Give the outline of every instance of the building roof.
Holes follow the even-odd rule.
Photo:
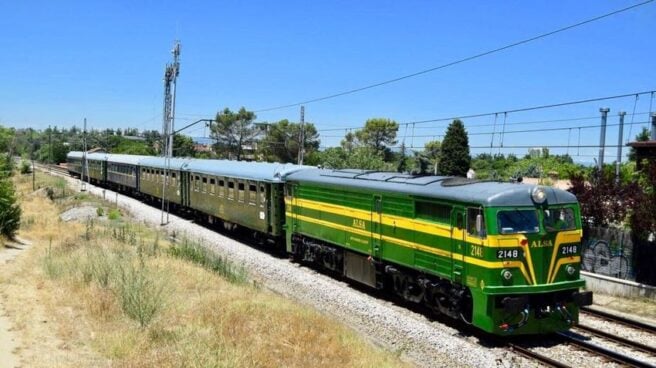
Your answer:
[[[319,184],[334,187],[346,187],[363,190],[373,190],[383,192],[393,193],[478,204],[486,206],[532,206],[531,192],[536,185],[521,184],[515,183],[489,182],[456,177],[432,176],[417,176],[387,172],[380,172],[360,170],[342,170],[308,169],[295,172],[287,176],[287,181],[292,182]],[[547,195],[547,204],[554,204],[577,203],[576,196],[566,191],[549,187],[543,187]]]

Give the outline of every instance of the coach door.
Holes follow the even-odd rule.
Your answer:
[[[452,280],[457,283],[463,283],[463,275],[465,272],[465,267],[464,258],[466,250],[465,236],[466,232],[465,225],[465,208],[456,206],[453,209],[451,219],[451,236],[452,268]]]
[[[375,195],[373,199],[373,207],[371,213],[371,241],[372,247],[371,252],[371,256],[379,261],[382,251],[381,237],[382,229],[382,199],[380,195]]]
[[[179,180],[179,184],[180,198],[182,206],[188,207],[190,204],[190,197],[189,199],[190,192],[189,188],[190,184],[190,172],[181,170],[179,173],[180,177]]]

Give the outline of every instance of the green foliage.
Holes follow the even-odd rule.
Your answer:
[[[121,266],[116,281],[116,293],[119,299],[123,312],[129,317],[137,321],[142,328],[147,326],[154,318],[159,311],[163,308],[163,284],[155,282],[154,278],[143,264],[136,265],[130,264]]]
[[[175,134],[173,137],[173,157],[194,157],[196,152],[195,151],[195,146],[192,138],[188,136],[180,134]]]
[[[13,184],[9,179],[0,179],[0,234],[8,238],[13,238],[20,227],[21,209],[17,202],[15,191]]]
[[[439,171],[442,175],[465,176],[470,167],[471,159],[469,151],[469,146],[467,133],[462,122],[458,118],[449,125],[446,134],[441,146],[441,158],[438,167]]]
[[[117,209],[111,209],[108,213],[108,219],[111,220],[116,220],[120,219],[121,215],[119,210]]]
[[[29,161],[23,160],[21,162],[20,169],[20,173],[23,174],[28,174],[32,172],[32,167]]]
[[[242,159],[244,152],[244,146],[252,144],[255,136],[260,132],[253,128],[253,122],[256,116],[252,111],[248,111],[243,107],[237,112],[232,112],[228,107],[216,114],[216,122],[212,127],[211,135],[217,141],[215,148],[220,157],[230,159],[234,159],[238,160]]]
[[[238,267],[225,257],[220,256],[204,247],[200,244],[184,239],[182,244],[173,246],[168,250],[172,256],[190,261],[218,274],[227,280],[233,283],[243,283],[247,281],[247,274],[244,267]]]
[[[376,152],[383,155],[384,159],[389,159],[391,151],[390,146],[397,144],[396,137],[399,125],[393,120],[382,118],[374,118],[366,121],[364,128],[355,132],[355,136],[359,142],[362,145],[372,149]]]
[[[96,210],[97,216],[102,217],[104,214],[104,209],[102,207],[98,207]]]
[[[650,131],[647,127],[643,127],[641,132],[636,135],[635,137],[635,141],[642,142],[651,140],[650,139]],[[631,147],[630,150],[628,157],[630,161],[636,161],[636,152],[635,148]]]
[[[264,136],[258,144],[260,148],[259,153],[266,161],[288,163],[290,162],[297,163],[300,145],[300,124],[290,122],[286,119],[272,124],[266,125],[267,128]],[[304,157],[310,155],[318,149],[320,144],[318,132],[312,123],[304,123]]]

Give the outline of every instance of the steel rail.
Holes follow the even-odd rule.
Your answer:
[[[647,345],[618,336],[586,325],[578,324],[575,328],[603,338],[607,339],[616,343],[630,347],[636,350],[656,355],[656,347]]]
[[[648,363],[609,349],[596,344],[591,343],[573,335],[571,332],[560,332],[556,334],[561,337],[566,341],[582,349],[604,357],[615,362],[632,367],[641,368],[656,368],[655,366]]]
[[[647,323],[627,318],[616,315],[610,313],[587,307],[582,307],[580,310],[586,314],[600,318],[605,319],[622,324],[626,326],[631,327],[648,332],[656,334],[656,325],[654,325]]]
[[[570,368],[571,366],[539,353],[533,351],[529,349],[519,345],[512,343],[508,343],[509,349],[514,352],[529,359],[537,361],[546,366],[556,368]]]

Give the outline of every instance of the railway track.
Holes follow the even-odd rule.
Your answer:
[[[632,367],[641,367],[654,368],[655,366],[651,364],[622,353],[616,351],[612,349],[589,341],[586,337],[570,332],[562,332],[557,335],[564,340],[563,341],[576,347],[590,352],[596,355],[601,356],[610,361]],[[631,341],[631,346],[634,346]]]
[[[656,334],[656,325],[653,325],[639,321],[615,315],[610,313],[587,307],[582,307],[581,312],[588,315],[599,318],[604,319],[608,321],[618,323],[635,329],[653,334]]]

